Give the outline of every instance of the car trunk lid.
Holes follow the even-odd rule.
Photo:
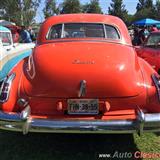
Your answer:
[[[139,95],[142,91],[143,85],[143,81],[140,69],[139,70],[138,60],[136,55],[132,47],[114,43],[102,42],[67,42],[63,43],[62,42],[58,43],[50,44],[45,44],[37,47],[33,55],[35,70],[35,77],[31,79],[29,77],[23,79],[24,88],[27,95],[35,97],[45,97],[74,98],[79,97],[82,88],[82,82],[85,82],[85,93],[80,96],[88,98],[105,97],[126,97],[135,96]]]

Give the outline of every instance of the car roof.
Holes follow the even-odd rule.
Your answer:
[[[61,14],[63,15],[54,16],[50,17],[44,21],[42,25],[41,26],[37,41],[38,45],[39,44],[47,42],[46,37],[47,34],[49,30],[53,25],[65,23],[100,23],[112,25],[116,27],[119,31],[121,36],[121,43],[131,45],[131,40],[129,35],[128,30],[126,26],[123,21],[119,18],[114,16],[101,14]]]
[[[0,26],[0,31],[3,32],[9,32],[11,31],[7,28],[3,26]]]

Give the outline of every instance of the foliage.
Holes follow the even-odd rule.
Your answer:
[[[156,18],[160,20],[160,0],[158,0],[156,1],[155,10],[155,14]]]
[[[51,16],[59,14],[59,9],[56,5],[56,1],[54,0],[45,0],[45,6],[43,10],[43,11],[45,18],[47,18]]]
[[[148,8],[153,8],[154,7],[153,2],[153,0],[146,0],[145,7]]]
[[[8,20],[14,22],[18,25],[29,25],[33,22],[36,15],[36,11],[40,4],[41,0],[0,0],[0,18]],[[129,15],[127,10],[125,9],[125,5],[123,4],[123,0],[112,0],[110,5],[108,9],[108,13],[112,15],[120,17],[128,26],[130,24],[134,21],[145,18],[150,18],[159,19],[160,21],[160,0],[156,0],[156,4],[153,4],[153,0],[139,0],[136,9],[136,13],[133,15]],[[79,12],[87,13],[102,13],[102,10],[99,3],[99,0],[90,0],[90,2],[83,5],[81,5],[80,0],[63,0],[61,4],[57,7],[57,1],[55,0],[45,0],[45,5],[43,9],[44,17],[46,18],[53,15],[61,14],[74,13],[81,13]]]
[[[139,0],[139,1],[136,8],[137,10],[137,12],[143,10],[145,8],[153,8],[154,7],[153,4],[153,0]]]
[[[146,18],[156,18],[154,5],[153,4],[153,0],[139,0],[139,1],[136,8],[137,10],[137,11],[134,16],[134,20],[136,20]]]
[[[81,11],[81,5],[79,0],[64,0],[62,4],[62,8],[60,12],[62,14],[76,13],[80,13]]]
[[[135,17],[133,16],[135,15],[127,14],[125,22],[127,26],[130,26],[134,20]]]
[[[144,8],[142,7],[145,6],[145,1],[147,0],[139,0],[139,1],[136,8],[138,12],[139,11]]]
[[[128,11],[125,9],[125,5],[123,4],[123,0],[112,0],[112,4],[111,2],[109,9],[108,7],[108,12],[111,16],[112,15],[119,17],[125,22],[126,22],[126,19],[128,15]]]
[[[18,25],[30,25],[30,23],[32,23],[36,14],[36,10],[38,7],[41,0],[4,0],[0,0],[0,5],[1,3],[0,9],[4,11],[2,15],[1,13],[1,18],[3,18],[7,20],[15,22]]]
[[[101,14],[102,12],[101,8],[99,4],[99,0],[91,0],[90,3],[88,3],[84,5],[83,6],[83,12],[86,13],[97,13]]]
[[[154,9],[148,8],[144,8],[144,9],[137,12],[136,12],[135,16],[135,20],[137,20],[145,18],[155,18],[155,14],[152,13],[156,12],[152,10]]]

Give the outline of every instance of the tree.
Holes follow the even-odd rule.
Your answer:
[[[59,9],[56,5],[56,1],[54,0],[45,0],[45,6],[43,10],[43,11],[45,18],[47,18],[51,16],[59,14]]]
[[[134,21],[141,19],[148,18],[148,17],[151,18],[155,18],[155,13],[154,15],[155,10],[154,12],[151,8],[145,8],[137,12],[136,13],[134,16]]]
[[[108,12],[111,16],[112,15],[119,17],[125,22],[126,22],[126,17],[128,16],[128,12],[125,8],[125,5],[124,5],[122,0],[112,0],[112,4],[111,2],[109,9],[108,7]]]
[[[159,19],[160,21],[160,1],[158,0],[156,2],[155,9],[155,13],[156,19]]]
[[[80,13],[81,11],[81,5],[79,0],[64,0],[64,2],[62,4],[62,8],[60,12],[61,14],[76,13]]]
[[[7,20],[15,22],[18,25],[26,25],[26,26],[30,25],[33,21],[36,14],[36,11],[38,7],[41,0],[4,0],[0,0],[0,5],[1,3],[0,10],[4,11],[1,17]]]
[[[134,15],[128,14],[126,17],[126,18],[125,22],[127,26],[130,26],[134,20]]]
[[[135,16],[134,20],[142,19],[145,18],[149,17],[150,18],[154,18],[156,17],[155,8],[153,4],[153,1],[151,0],[139,0],[139,1],[136,8],[137,10],[136,14],[135,12]]]
[[[146,0],[145,5],[146,8],[154,8],[153,1],[154,0]]]
[[[142,10],[145,5],[145,1],[147,0],[139,0],[139,1],[136,8],[138,12],[139,11]]]
[[[154,0],[139,0],[139,1],[136,8],[137,10],[137,12],[144,9],[145,8],[152,8],[153,9],[154,8],[153,1]]]
[[[84,5],[83,6],[83,12],[86,13],[100,13],[101,15],[102,11],[101,8],[99,4],[99,0],[91,0],[90,3],[88,3]]]

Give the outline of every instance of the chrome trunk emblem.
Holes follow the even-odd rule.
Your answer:
[[[86,81],[84,80],[83,79],[80,83],[80,89],[78,94],[78,98],[79,97],[85,96],[86,92]]]
[[[93,60],[82,60],[76,59],[71,63],[74,64],[81,64],[88,65],[95,64],[95,61]]]

